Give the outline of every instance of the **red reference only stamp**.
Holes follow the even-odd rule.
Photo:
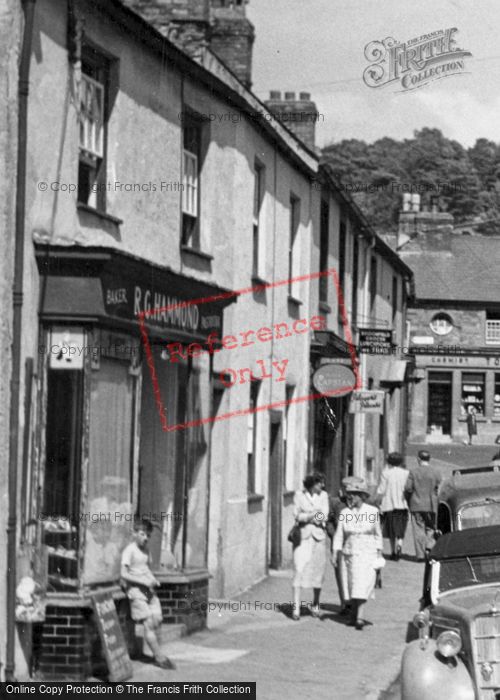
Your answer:
[[[361,387],[358,360],[352,340],[352,336],[336,269],[325,271],[247,288],[199,299],[189,300],[163,307],[140,311],[137,315],[158,410],[163,430],[169,432],[266,410],[280,408],[293,403],[300,403],[325,397],[341,396]],[[345,339],[348,345],[352,372],[346,373],[354,378],[354,382],[332,388],[321,388],[321,393],[311,393],[289,399],[272,402],[252,408],[241,409],[182,423],[169,423],[164,400],[161,393],[147,327],[148,318],[197,305],[214,303],[223,299],[245,295],[299,283],[309,282],[326,276],[332,281],[338,302],[339,316],[343,326]],[[317,331],[327,330],[326,317],[319,315],[296,319],[291,319],[259,328],[221,335],[213,330],[204,341],[191,343],[171,342],[164,343],[170,363],[183,363],[191,357],[198,357],[205,353],[215,355],[225,350],[231,351],[285,339]],[[275,359],[255,359],[252,367],[226,367],[218,373],[220,382],[227,388],[257,380],[286,381],[289,364],[289,358]]]

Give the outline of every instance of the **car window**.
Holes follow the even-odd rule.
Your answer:
[[[439,584],[438,588],[440,593],[467,586],[498,582],[500,581],[500,556],[496,555],[490,556],[481,556],[465,557],[441,561],[439,573]]]
[[[457,517],[459,525],[462,530],[483,526],[496,525],[500,525],[500,503],[483,503],[481,504],[475,504],[467,506],[461,509]]]

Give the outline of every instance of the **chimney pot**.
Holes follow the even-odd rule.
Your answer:
[[[295,99],[295,92],[285,92],[285,100],[294,101]]]
[[[308,92],[300,92],[300,100],[305,101],[310,101],[311,97],[311,94]]]
[[[273,100],[281,100],[281,91],[273,90],[271,90],[270,93],[270,99]]]

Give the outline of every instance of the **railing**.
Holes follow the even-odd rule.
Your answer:
[[[486,327],[485,342],[488,344],[500,344],[500,320],[486,320]]]

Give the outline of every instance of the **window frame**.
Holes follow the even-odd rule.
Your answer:
[[[258,439],[259,425],[258,416],[259,412],[256,410],[259,405],[259,401],[261,382],[260,380],[252,380],[250,383],[249,407],[251,411],[248,415],[247,428],[247,494],[250,496],[257,494],[258,464],[258,447],[259,443]],[[251,452],[249,449],[250,434],[251,432]]]
[[[202,252],[201,229],[201,189],[202,153],[204,133],[204,124],[202,118],[186,107],[183,111],[182,135],[181,186],[181,248],[198,252]],[[196,152],[187,146],[187,130],[194,130],[196,134]],[[189,161],[195,166],[194,182],[189,183],[186,181],[188,169],[185,164]],[[189,192],[194,192],[195,204],[194,209],[185,208],[185,202]]]
[[[265,167],[263,163],[255,158],[254,169],[254,191],[253,202],[252,225],[252,278],[258,281],[265,281],[265,243],[264,218],[263,214],[265,194]]]
[[[320,244],[319,267],[319,272],[324,272],[328,270],[329,248],[329,242],[330,206],[328,200],[322,197],[320,207]],[[326,275],[319,278],[319,301],[322,303],[328,303],[328,278]]]
[[[78,178],[77,199],[78,203],[102,213],[106,213],[106,184],[107,170],[108,128],[110,108],[110,79],[112,62],[109,56],[87,42],[82,48],[81,73],[78,97]],[[94,135],[94,144],[98,142],[99,149],[88,148],[91,144],[82,143],[81,132],[85,128],[84,113],[82,108],[85,86],[93,85],[101,95],[101,124],[100,133],[96,139]],[[94,192],[91,187],[96,187]]]
[[[297,254],[297,250],[300,240],[299,231],[300,227],[301,201],[299,197],[290,191],[289,208],[289,226],[288,249],[288,292],[289,300],[300,304],[301,302],[297,292],[297,282],[292,282],[293,278],[298,277],[301,271],[295,269],[300,260],[300,255]]]

